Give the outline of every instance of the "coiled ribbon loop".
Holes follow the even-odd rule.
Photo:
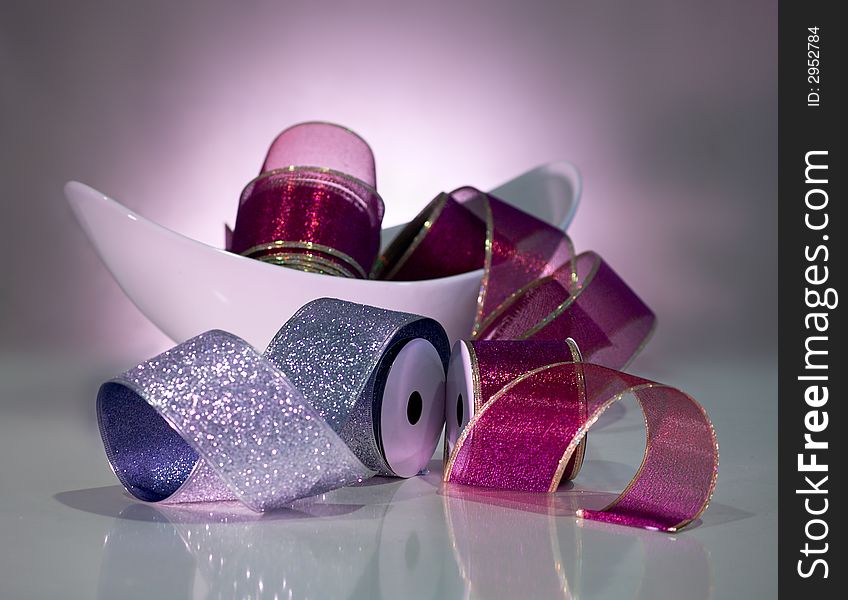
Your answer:
[[[399,280],[415,280],[449,276],[483,267],[484,271],[479,292],[472,339],[564,340],[570,337],[577,341],[587,361],[616,368],[625,366],[646,343],[655,324],[655,315],[617,274],[594,252],[575,254],[571,240],[566,234],[488,194],[466,187],[438,197],[404,229],[379,259],[374,271],[375,277]]]
[[[674,532],[695,520],[706,509],[715,485],[718,465],[718,451],[714,430],[703,408],[689,396],[674,388],[598,365],[573,361],[557,362],[549,342],[477,341],[463,343],[471,357],[471,373],[463,374],[474,385],[474,413],[452,442],[444,473],[445,481],[485,487],[532,491],[555,491],[587,432],[609,406],[629,394],[636,397],[645,416],[647,441],[642,464],[631,482],[616,500],[600,511],[580,510],[582,518]],[[516,353],[534,355],[530,360],[516,362]],[[542,365],[517,371],[521,364]]]
[[[100,390],[97,404],[99,427],[111,466],[128,491],[142,500],[167,503],[238,499],[256,512],[281,507],[294,500],[353,483],[380,472],[395,475],[384,456],[378,423],[386,380],[393,359],[411,340],[422,339],[432,344],[441,359],[443,374],[449,351],[446,335],[440,325],[431,319],[330,299],[320,299],[306,305],[283,327],[264,356],[235,335],[213,330],[191,339],[105,383]],[[421,437],[423,461],[415,471],[423,467],[437,445],[439,428]],[[427,402],[442,403],[441,387]],[[440,424],[442,405],[436,414]]]

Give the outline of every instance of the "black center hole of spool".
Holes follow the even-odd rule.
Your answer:
[[[407,417],[410,424],[415,425],[420,420],[423,409],[423,401],[421,395],[418,391],[413,391],[409,398],[407,408]]]
[[[458,396],[456,410],[457,423],[461,426],[463,424],[464,412],[464,399],[461,393]]]

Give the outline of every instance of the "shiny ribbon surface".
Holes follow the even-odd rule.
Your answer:
[[[636,398],[644,414],[647,437],[643,461],[635,476],[618,498],[601,510],[579,510],[582,518],[674,532],[698,518],[707,507],[716,482],[718,455],[714,430],[702,407],[686,394],[674,388],[602,366],[571,360],[557,360],[569,351],[565,343],[559,351],[548,342],[476,341],[464,343],[471,357],[475,412],[455,442],[445,466],[444,481],[503,489],[550,492],[557,489],[587,431],[610,405],[630,394]]]
[[[116,474],[128,491],[141,500],[170,503],[237,499],[253,510],[260,511],[286,506],[297,498],[310,496],[353,483],[378,473],[394,475],[383,455],[378,420],[386,377],[394,356],[411,340],[423,339],[431,342],[446,366],[449,350],[445,331],[434,320],[333,299],[320,299],[306,305],[284,325],[264,355],[236,336],[222,331],[211,331],[191,339],[103,384],[97,400],[98,420],[107,456]],[[430,453],[438,440],[432,439]]]
[[[488,402],[504,387],[533,370],[558,362],[578,362],[583,360],[575,341],[569,337],[565,342],[540,341],[531,343],[520,341],[505,341],[497,343],[463,341],[470,360],[471,371],[468,375],[472,381],[471,408],[467,417],[457,414],[456,430],[449,425],[445,437],[444,456],[447,461],[455,450],[457,439],[471,417],[479,413]],[[586,447],[585,434],[568,457],[563,457],[557,467],[557,475],[552,482],[549,491],[554,491],[562,479],[569,481],[576,477],[582,466]],[[567,416],[583,426],[587,420],[587,404],[578,381],[565,381],[559,394],[569,393],[578,401],[569,403]],[[455,398],[448,396],[445,404],[450,404]],[[459,396],[457,404],[464,403],[464,398]]]
[[[365,142],[347,129],[326,123],[304,123],[286,130],[273,142],[259,176],[248,184],[242,193],[236,223],[229,246],[231,251],[267,262],[311,272],[365,279],[380,250],[380,228],[384,210],[383,202],[375,188],[375,173],[373,155]]]

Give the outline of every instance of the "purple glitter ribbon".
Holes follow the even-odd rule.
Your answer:
[[[333,299],[319,299],[304,306],[281,330],[264,356],[238,337],[222,331],[210,331],[189,340],[105,383],[98,394],[97,407],[100,429],[107,456],[115,474],[133,496],[146,501],[172,503],[237,499],[253,510],[262,511],[286,506],[294,500],[354,483],[379,472],[393,474],[381,453],[380,436],[375,426],[389,365],[401,347],[414,338],[430,340],[446,366],[449,350],[445,331],[434,320]],[[333,382],[332,395],[320,388],[320,381]]]
[[[703,408],[693,399],[677,389],[605,367],[571,360],[560,361],[547,342],[478,341],[465,343],[472,356],[473,378],[476,382],[475,413],[459,437],[445,465],[444,481],[502,489],[555,492],[588,430],[609,406],[629,393],[637,398],[645,417],[647,440],[643,462],[634,478],[618,498],[602,510],[578,510],[578,515],[587,519],[674,532],[697,519],[707,507],[715,486],[718,464],[718,450],[714,430]]]

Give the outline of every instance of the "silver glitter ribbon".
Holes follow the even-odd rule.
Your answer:
[[[197,336],[103,384],[97,398],[98,421],[106,453],[115,474],[130,493],[145,501],[170,503],[237,499],[256,512],[283,507],[295,500],[354,483],[378,473],[394,475],[383,456],[379,426],[382,395],[390,366],[402,347],[412,339],[423,338],[433,343],[446,367],[450,351],[445,331],[433,319],[331,299],[320,299],[307,304],[282,327],[263,356],[238,336],[216,330]]]

